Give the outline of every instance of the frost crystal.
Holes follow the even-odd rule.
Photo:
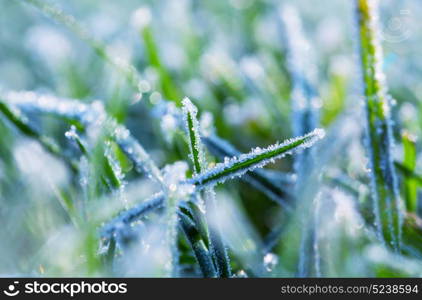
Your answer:
[[[76,131],[76,128],[73,124],[70,129],[71,130],[69,130],[65,132],[65,136],[69,139],[74,140],[79,137],[78,136],[78,135]]]
[[[277,266],[278,262],[278,256],[273,253],[268,253],[264,256],[263,261],[263,262],[265,269],[269,272],[270,272]]]

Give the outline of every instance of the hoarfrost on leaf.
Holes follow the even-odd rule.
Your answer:
[[[200,189],[208,185],[213,185],[217,183],[221,183],[225,181],[229,178],[233,178],[241,176],[248,172],[261,168],[268,164],[287,155],[303,150],[312,146],[317,141],[321,139],[325,136],[325,131],[318,128],[303,136],[290,139],[283,142],[272,145],[264,149],[258,148],[253,149],[250,153],[241,155],[237,157],[227,158],[223,163],[219,163],[214,167],[192,178],[189,182],[197,185]]]

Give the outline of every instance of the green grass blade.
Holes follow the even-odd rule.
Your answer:
[[[400,248],[400,241],[402,221],[401,205],[397,185],[397,181],[391,153],[393,142],[390,114],[390,101],[387,92],[386,82],[382,69],[382,50],[379,39],[378,9],[376,0],[356,0],[357,15],[361,65],[366,109],[367,150],[369,158],[373,205],[378,238],[397,250]]]

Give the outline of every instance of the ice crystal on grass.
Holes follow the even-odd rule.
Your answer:
[[[288,186],[293,184],[295,180],[295,176],[278,172],[275,174],[268,170],[263,170],[257,169],[250,173],[240,177],[240,179],[249,183],[261,191],[274,201],[282,205],[287,209],[291,209],[290,204],[288,204],[286,198],[290,198],[291,196],[288,190]],[[228,157],[238,156],[242,153],[227,141],[222,139],[215,134],[215,130],[213,126],[213,118],[211,113],[206,112],[202,114],[199,135],[201,137],[201,141],[212,154],[221,159]],[[163,120],[167,116],[177,121],[178,126],[181,127],[182,112],[175,107],[174,103],[170,102],[162,101],[154,107],[154,116]]]
[[[87,146],[80,136],[77,131],[76,126],[72,125],[71,124],[71,128],[67,131],[65,133],[65,137],[74,142],[75,142],[79,149],[83,154],[87,154],[88,153],[87,148]]]
[[[226,158],[223,163],[219,163],[214,167],[192,178],[192,179],[188,181],[198,186],[198,188],[202,188],[208,185],[212,185],[226,181],[229,178],[233,178],[241,176],[247,172],[253,171],[257,168],[261,168],[268,164],[295,152],[301,151],[312,146],[317,141],[323,138],[325,134],[324,129],[315,129],[315,130],[303,136],[287,140],[282,143],[278,143],[270,146],[264,149],[256,148],[246,154],[241,154],[240,156],[231,158]]]
[[[266,270],[266,271],[270,272],[275,268],[273,267],[277,266],[278,262],[279,261],[278,256],[273,253],[266,253],[263,259],[263,263]]]

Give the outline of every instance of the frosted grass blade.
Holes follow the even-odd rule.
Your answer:
[[[393,140],[390,116],[390,99],[387,93],[386,81],[382,69],[382,50],[379,38],[380,31],[378,21],[378,0],[356,0],[356,7],[361,69],[366,110],[366,142],[369,159],[369,163],[373,206],[378,238],[398,251],[400,247],[400,241],[402,221],[401,202],[398,191],[397,180],[392,158],[392,152]]]
[[[65,133],[66,138],[75,142],[82,154],[86,155],[88,154],[87,145],[85,145],[85,143],[82,139],[77,132],[76,128],[73,124],[70,129],[66,132]]]
[[[228,179],[238,177],[257,168],[261,168],[268,164],[289,154],[292,154],[310,147],[317,141],[323,138],[325,134],[324,129],[316,129],[311,132],[301,137],[297,137],[283,142],[272,145],[264,149],[256,148],[247,154],[243,154],[238,157],[234,157],[230,159],[226,159],[224,163],[219,163],[214,167],[192,178],[189,182],[196,185],[200,189],[212,185],[225,182]]]

